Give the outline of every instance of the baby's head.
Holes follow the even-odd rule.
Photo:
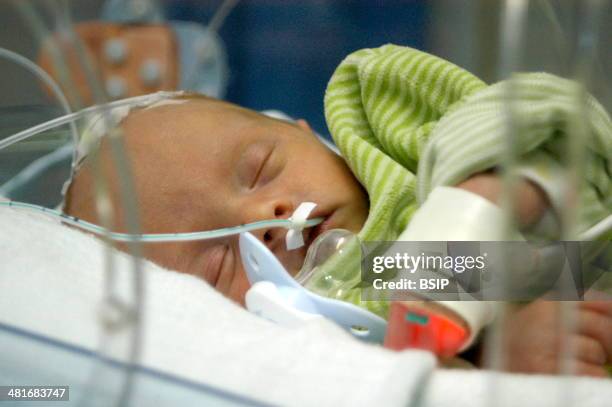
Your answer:
[[[295,273],[301,267],[308,244],[324,229],[342,228],[358,232],[366,219],[368,211],[367,196],[343,160],[320,142],[304,121],[293,123],[277,120],[225,102],[201,97],[189,97],[179,104],[167,104],[130,113],[121,123],[125,147],[134,179],[143,233],[191,232],[221,228],[265,219],[288,218],[300,203],[308,201],[318,203],[311,217],[326,217],[325,226],[303,231],[307,246],[290,252],[284,247],[286,229],[261,230],[254,232],[277,256],[287,269]],[[202,277],[221,292],[240,303],[249,285],[241,263],[237,236],[224,239],[174,243],[150,243],[145,245],[145,256],[164,267]],[[92,160],[85,160],[67,193],[66,212],[88,221],[99,223],[94,201],[94,174]],[[102,170],[108,182],[116,219],[115,230],[126,231],[119,196],[118,175],[112,163],[109,140],[103,138],[99,151]]]

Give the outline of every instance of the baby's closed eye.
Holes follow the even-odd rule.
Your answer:
[[[249,145],[241,156],[237,165],[237,173],[240,186],[251,189],[264,185],[276,177],[279,172],[279,167],[272,158],[276,145],[273,141],[258,141]]]

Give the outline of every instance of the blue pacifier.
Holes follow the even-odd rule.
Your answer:
[[[241,234],[239,240],[241,256],[248,278],[252,286],[247,293],[245,301],[248,310],[269,320],[285,326],[296,326],[308,320],[319,318],[328,318],[344,328],[360,339],[370,342],[383,343],[387,324],[384,319],[368,311],[350,303],[321,296],[306,289],[291,275],[267,247],[249,232]],[[322,264],[332,255],[338,252],[354,235],[350,232],[338,229],[334,229],[320,235],[309,248],[304,265],[297,277],[303,285],[314,274],[316,267]]]

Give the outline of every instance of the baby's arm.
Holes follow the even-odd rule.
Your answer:
[[[465,347],[475,338],[477,326],[482,318],[475,316],[474,310],[469,313],[472,317],[471,324],[467,315],[461,313],[469,310],[459,310],[454,307],[449,307],[450,303],[443,305],[433,301],[411,301],[401,306],[397,305],[403,309],[426,314],[439,315],[448,320],[456,327],[457,332],[464,331],[468,336],[461,346],[460,340],[452,341],[446,337],[439,344],[436,339],[433,343],[412,344],[433,350],[441,356],[453,355],[457,350],[455,346]],[[538,186],[524,178],[519,178],[516,183],[513,207],[515,218],[519,229],[527,228],[538,222],[547,210],[549,205],[546,195]],[[482,197],[496,205],[500,205],[503,195],[503,179],[493,171],[486,171],[474,175],[457,185],[457,188]],[[389,339],[389,344],[396,344],[400,347],[402,341]],[[436,335],[431,333],[426,335]],[[436,329],[432,327],[428,329]]]
[[[515,216],[520,228],[528,227],[536,223],[546,211],[550,205],[548,200],[543,190],[532,182],[524,178],[520,178],[517,183],[516,188],[517,199],[515,199],[514,204]],[[468,179],[458,184],[457,187],[481,196],[492,202],[499,205],[502,198],[503,181],[499,175],[491,171],[479,173],[472,176]]]
[[[575,327],[565,326],[561,323],[561,303],[541,300],[537,300],[523,307],[510,307],[504,326],[504,351],[509,355],[507,367],[509,371],[528,373],[560,373],[562,359],[569,356],[574,374],[602,377],[608,376],[604,364],[612,362],[612,302],[608,301],[586,301],[577,304],[575,310]],[[536,223],[548,209],[550,205],[548,198],[542,189],[529,180],[523,178],[518,181],[516,188],[518,198],[514,203],[515,216],[520,228],[529,227]],[[500,204],[503,186],[501,177],[493,172],[483,172],[475,175],[457,185],[457,187],[479,195],[496,204]],[[566,340],[563,349],[562,338]]]

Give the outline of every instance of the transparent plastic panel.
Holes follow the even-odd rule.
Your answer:
[[[554,212],[561,227],[561,240],[570,241],[583,240],[591,241],[580,246],[578,255],[588,256],[598,251],[605,272],[584,269],[580,271],[597,281],[587,300],[600,300],[609,305],[611,289],[609,276],[610,264],[610,235],[605,233],[598,238],[580,237],[588,228],[587,213],[594,210],[588,200],[580,199],[586,185],[593,185],[593,166],[597,161],[594,145],[593,114],[593,99],[608,116],[612,108],[610,70],[612,59],[611,48],[612,4],[608,1],[521,0],[478,1],[467,0],[455,2],[435,1],[432,10],[432,29],[429,38],[433,53],[445,57],[472,72],[490,84],[507,80],[505,103],[500,114],[505,115],[506,142],[504,146],[505,157],[503,165],[505,199],[504,204],[508,225],[512,225],[512,209],[517,203],[512,191],[524,163],[518,141],[533,110],[521,108],[521,102],[520,72],[546,72],[570,80],[562,85],[567,104],[565,109],[555,110],[555,120],[563,125],[562,143],[550,143],[546,149],[559,157],[562,186]],[[566,294],[563,301],[535,301],[531,303],[499,303],[497,321],[484,331],[482,362],[485,368],[503,372],[516,372],[528,365],[536,366],[545,359],[551,362],[547,373],[564,376],[586,373],[579,357],[584,354],[577,344],[589,305],[581,301],[569,301],[580,298],[580,291],[566,264],[559,281]],[[512,398],[512,391],[501,375],[490,381],[488,405],[502,405]],[[560,406],[580,405],[572,391],[572,380],[560,381],[554,392]],[[530,355],[521,354],[521,344],[539,342],[552,345],[541,347],[541,353]],[[610,229],[610,206],[604,207],[599,217],[606,219],[601,226]],[[553,344],[545,336],[530,335],[529,332],[546,332],[547,328],[558,341]],[[552,316],[539,322],[532,317],[538,312]],[[524,332],[524,340],[509,341],[508,337],[516,337],[518,332]],[[606,202],[609,191],[598,196],[599,202]],[[549,354],[559,355],[556,360],[550,361]],[[610,172],[601,175],[610,180]],[[590,254],[587,245],[594,249]]]
[[[88,89],[94,104],[104,104],[109,100],[91,59],[73,28],[73,6],[68,2],[24,2],[3,2],[3,18],[10,16],[9,29],[19,36],[27,36],[30,42],[15,47],[10,37],[3,37],[2,66],[12,65],[7,72],[18,70],[15,80],[22,83],[6,85],[21,91],[2,101],[13,106],[4,107],[3,123],[11,124],[1,132],[4,139],[19,131],[62,115],[77,111],[86,106],[77,93],[77,89]],[[133,367],[139,362],[141,296],[142,288],[141,259],[138,246],[132,243],[128,249],[133,256],[129,276],[118,277],[115,266],[115,256],[110,245],[105,250],[105,280],[101,298],[90,298],[98,311],[90,317],[97,322],[98,346],[94,357],[85,369],[86,387],[110,389],[98,398],[80,398],[78,405],[122,405],[129,399],[132,386]],[[61,209],[65,182],[71,178],[76,165],[76,146],[81,136],[83,121],[73,121],[2,149],[3,194],[6,198],[48,207]],[[121,174],[119,183],[122,192],[119,204],[128,216],[128,229],[135,234],[139,231],[136,205],[129,191],[133,190],[130,174],[123,153],[120,130],[107,126],[119,136],[114,138],[111,158]],[[95,208],[103,225],[113,224],[115,215],[108,203],[108,181],[99,171],[94,178],[97,191]],[[44,63],[40,60],[43,48],[49,50],[47,59]],[[111,360],[124,362],[118,368],[110,364]]]
[[[128,116],[150,108],[197,99],[192,93],[232,101],[257,111],[275,107],[295,117],[316,109],[319,133],[328,132],[323,119],[325,85],[342,59],[356,49],[394,43],[416,47],[451,61],[483,80],[501,102],[485,106],[494,113],[504,138],[494,147],[502,159],[490,170],[501,178],[499,241],[513,240],[521,226],[516,215],[522,203],[519,190],[524,177],[536,184],[538,169],[553,161],[558,183],[546,191],[547,221],[523,230],[526,241],[536,236],[542,246],[550,240],[567,252],[595,259],[577,274],[569,259],[555,275],[558,280],[553,300],[517,301],[517,274],[511,272],[522,256],[501,250],[498,296],[508,301],[489,300],[476,321],[485,325],[473,346],[452,360],[441,357],[439,366],[488,371],[484,405],[512,406],[514,384],[506,381],[506,373],[544,373],[560,377],[552,394],[558,406],[578,406],[571,377],[586,372],[578,357],[583,317],[601,311],[581,297],[587,285],[588,300],[612,301],[610,190],[601,192],[612,170],[600,168],[610,154],[598,137],[608,125],[604,119],[612,110],[612,1],[599,0],[477,0],[389,1],[375,9],[366,2],[268,2],[152,0],[10,0],[0,4],[0,211],[24,211],[91,234],[104,241],[104,273],[98,297],[89,299],[94,330],[79,335],[95,338],[95,350],[79,347],[80,336],[58,341],[10,319],[29,304],[20,303],[0,310],[0,365],[0,381],[51,380],[47,372],[31,373],[37,364],[65,365],[72,375],[71,405],[108,406],[167,404],[258,405],[237,389],[234,394],[143,367],[144,260],[200,278],[242,306],[250,283],[242,262],[237,233],[249,231],[270,250],[287,272],[281,276],[322,297],[342,300],[376,316],[376,323],[385,325],[393,302],[374,291],[359,291],[371,282],[355,271],[383,246],[370,246],[353,238],[366,221],[344,220],[352,229],[328,220],[342,211],[314,209],[308,222],[295,222],[283,201],[265,215],[250,216],[254,207],[239,206],[240,218],[227,220],[222,209],[236,202],[222,201],[217,195],[165,188],[184,171],[186,162],[211,162],[218,151],[199,143],[195,149],[187,143],[178,148],[172,137],[156,145],[158,154],[134,164],[140,147],[153,145],[128,133]],[[394,313],[401,323],[428,324],[456,314],[441,305],[429,314]],[[423,203],[415,191],[414,204],[406,198],[394,214],[408,230],[409,220]],[[287,230],[302,234],[306,245],[287,252]],[[416,295],[396,300],[425,308],[432,302]],[[436,242],[416,254],[445,252],[447,242]],[[294,292],[292,300],[309,312],[317,308]],[[464,325],[459,327],[452,356],[466,339]],[[471,299],[467,307],[480,305],[466,289],[451,298]],[[263,167],[249,166],[241,172],[257,179]],[[414,147],[416,157],[426,149],[426,134]],[[526,355],[525,351],[541,341],[541,353]],[[368,327],[348,324],[358,338]],[[130,254],[127,268],[115,249]],[[205,221],[188,217],[195,212],[211,216]],[[308,33],[289,30],[299,23],[307,26]],[[426,349],[440,338],[424,336]],[[411,21],[395,21],[408,9]],[[439,204],[448,209],[460,202],[448,200]],[[188,174],[199,181],[204,168]],[[81,191],[84,204],[73,197],[74,190]],[[428,133],[440,117],[423,126]],[[399,128],[401,113],[390,115]],[[207,213],[211,201],[219,213]],[[275,157],[283,163],[296,157]],[[455,250],[476,250],[468,244]],[[171,210],[160,208],[171,200]],[[413,182],[404,190],[421,187]],[[10,209],[5,199],[17,202]],[[40,309],[41,318],[51,310]],[[610,370],[610,359],[602,367]]]
[[[104,277],[99,297],[91,299],[95,332],[83,332],[77,337],[63,339],[78,344],[82,338],[96,337],[94,350],[80,359],[71,403],[84,406],[139,405],[143,401],[133,388],[147,389],[136,370],[141,360],[143,286],[142,257],[161,250],[152,244],[144,252],[138,236],[142,237],[134,183],[117,112],[130,107],[141,109],[181,93],[155,93],[162,91],[188,91],[221,98],[225,91],[227,79],[227,59],[224,46],[217,33],[237,2],[225,1],[216,6],[208,25],[176,21],[165,25],[165,3],[150,0],[81,2],[61,1],[7,1],[0,5],[3,32],[0,36],[0,68],[3,96],[0,101],[0,197],[3,201],[2,211],[28,210],[39,216],[49,215],[52,220],[96,234],[107,243],[104,250]],[[88,185],[82,192],[92,199],[86,222],[67,213],[77,170],[84,163],[88,171]],[[27,335],[42,336],[42,344],[32,345],[32,351],[56,355],[52,340],[15,323],[3,327],[3,339],[8,345],[25,347]],[[208,390],[195,388],[206,401],[230,405],[247,403],[222,395],[206,397]],[[2,321],[12,321],[22,310],[2,309]],[[131,254],[127,272],[114,247]],[[97,147],[84,150],[95,136],[103,140],[104,154]],[[69,366],[72,356],[50,356],[51,362],[64,360]],[[27,380],[25,376],[7,372],[6,380]],[[11,209],[6,206],[6,199],[16,202]],[[191,384],[179,381],[177,386],[187,388]],[[155,236],[163,242],[169,235]],[[171,228],[167,233],[184,232]]]

